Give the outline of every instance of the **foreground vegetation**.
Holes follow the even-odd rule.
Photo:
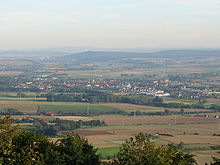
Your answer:
[[[96,154],[97,149],[94,148],[94,146],[90,145],[86,139],[77,135],[75,136],[67,136],[55,142],[50,142],[48,138],[40,134],[29,131],[21,130],[16,126],[12,126],[10,118],[6,116],[6,118],[1,119],[0,126],[0,165],[27,165],[38,164],[45,165],[49,164],[58,165],[67,165],[71,164],[82,165],[80,164],[96,165],[100,164],[100,156]]]
[[[154,165],[195,165],[196,161],[193,155],[186,153],[182,152],[173,144],[158,146],[153,143],[150,136],[141,133],[136,136],[126,141],[120,148],[119,152],[116,154],[111,162],[100,162],[101,155],[97,154],[97,149],[93,145],[89,144],[85,138],[78,135],[64,137],[55,142],[52,142],[46,137],[44,135],[20,129],[18,126],[13,126],[9,117],[5,117],[0,119],[0,165],[33,165],[45,165],[49,164],[58,165],[72,165],[70,164],[79,165],[96,165],[101,164],[124,165],[147,165],[145,164]],[[212,165],[220,164],[220,160],[214,157]]]

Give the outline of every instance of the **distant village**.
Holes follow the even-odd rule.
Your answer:
[[[96,79],[92,80],[72,79],[68,79],[62,80],[55,77],[49,77],[43,76],[45,77],[37,77],[27,81],[15,85],[14,88],[20,90],[39,92],[67,92],[74,93],[74,90],[84,89],[87,90],[100,90],[107,91],[111,93],[116,93],[119,95],[143,95],[163,97],[169,96],[172,97],[188,99],[194,99],[204,97],[214,96],[219,97],[220,93],[218,90],[207,87],[200,88],[192,87],[188,87],[192,83],[183,83],[178,81],[166,80],[132,80],[110,79]]]

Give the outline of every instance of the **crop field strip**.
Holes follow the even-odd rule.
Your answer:
[[[96,119],[105,121],[108,125],[136,125],[141,124],[145,125],[150,124],[159,124],[157,125],[164,124],[175,124],[189,123],[187,124],[195,123],[199,124],[204,123],[219,123],[220,121],[220,119],[212,118],[201,117],[189,116],[172,115],[164,116],[134,116],[136,117],[122,116],[109,115],[107,116],[97,116],[93,118],[97,118]]]
[[[167,108],[150,106],[138,105],[131,104],[115,103],[90,104],[86,103],[74,102],[44,102],[45,98],[26,98],[4,97],[0,97],[0,108],[14,108],[26,113],[32,113],[37,112],[38,108],[41,112],[60,112],[58,111],[67,112],[82,112],[84,113],[88,111],[88,108],[91,113],[94,112],[104,112],[119,111],[119,110],[128,112],[131,111],[135,111],[137,110],[143,112],[150,112],[148,113],[157,112],[162,112],[166,109],[171,110],[169,111],[179,112],[181,108]],[[213,112],[212,110],[206,109],[184,109],[185,112],[199,112],[203,113],[208,112]]]
[[[132,104],[118,103],[102,103],[99,105],[101,105],[117,108],[121,110],[126,110],[131,111],[138,110],[144,112],[148,112],[146,111],[150,110],[150,112],[161,112],[165,110],[166,109],[171,110],[169,111],[180,112],[180,108],[173,108],[157,107],[153,106],[139,105]],[[190,109],[184,108],[185,112],[213,112],[212,110],[206,109]],[[189,102],[188,104],[190,104]]]
[[[61,112],[68,113],[72,112],[77,113],[90,113],[101,112],[105,112],[118,111],[119,109],[96,104],[78,103],[77,103],[70,105],[63,104],[51,105],[53,104],[47,105],[41,105],[39,106],[40,110],[38,111],[43,112],[54,112],[56,113]]]
[[[92,104],[76,102],[52,102],[32,101],[23,101],[24,98],[20,99],[19,98],[13,99],[13,98],[9,100],[0,100],[0,109],[7,108],[13,108],[17,109],[22,112],[29,113],[36,113],[38,109],[43,112],[60,112],[58,111],[67,112],[87,112],[89,107],[89,112],[97,112],[104,111],[102,112],[114,111],[118,111],[119,109],[111,107],[103,106],[105,105]]]
[[[13,71],[0,71],[0,76],[11,76],[18,75],[23,73],[25,72]]]
[[[89,140],[92,143],[99,148],[99,153],[103,153],[105,158],[114,155],[118,150],[121,143],[125,142],[125,140],[131,137],[140,132],[149,133],[155,135],[156,133],[165,134],[170,134],[174,137],[164,136],[158,136],[158,139],[154,139],[157,144],[178,143],[182,142],[187,148],[191,147],[191,152],[196,154],[196,157],[200,163],[204,163],[204,158],[208,158],[205,160],[211,160],[210,158],[216,154],[219,150],[210,150],[209,146],[212,146],[220,144],[220,140],[218,136],[213,136],[210,134],[211,129],[210,124],[178,124],[174,125],[140,125],[110,126],[95,128],[81,129],[81,132],[91,130],[99,132],[100,131],[104,134],[94,135],[91,134],[89,135],[84,134]],[[220,133],[219,124],[219,123],[213,124],[213,130],[215,130],[215,133]],[[197,150],[200,146],[201,150]],[[193,134],[198,133],[198,136]],[[184,131],[186,131],[185,133],[184,135]]]

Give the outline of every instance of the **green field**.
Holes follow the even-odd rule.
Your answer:
[[[14,108],[22,112],[27,113],[36,113],[38,109],[39,110],[42,112],[54,112],[56,113],[62,111],[60,112],[64,112],[87,113],[87,109],[90,113],[97,112],[104,112],[119,111],[119,109],[112,107],[105,106],[101,105],[93,104],[82,103],[72,102],[53,102],[33,101],[22,100],[17,99],[15,100],[13,99],[9,100],[0,100],[0,110],[6,108]]]
[[[164,103],[179,103],[192,105],[193,104],[198,103],[198,101],[196,100],[182,100],[168,97],[163,97]]]
[[[199,162],[203,162],[208,161],[208,163],[211,159],[211,156],[218,152],[219,152],[219,146],[212,145],[208,143],[206,144],[199,143],[197,144],[184,144],[183,142],[183,146],[182,150],[185,152],[189,152],[193,153],[197,152],[201,152],[199,156]],[[120,146],[116,147],[102,148],[98,148],[97,154],[98,154],[102,155],[102,159],[106,160],[110,159],[119,152],[120,148]],[[206,155],[208,160],[201,160],[201,153],[207,153],[204,155]],[[155,142],[157,143],[155,144],[159,145],[163,145],[162,139],[158,139],[160,140]],[[198,156],[195,157],[198,159]]]
[[[107,159],[114,156],[115,154],[119,152],[120,148],[121,147],[111,147],[109,148],[99,148],[97,152],[97,154],[98,154],[102,155],[102,159]]]
[[[79,113],[87,113],[89,110],[89,113],[102,112],[106,113],[105,112],[119,111],[121,110],[115,107],[111,107],[103,105],[97,104],[92,104],[76,102],[48,102],[43,98],[36,98],[26,97],[24,98],[10,97],[0,96],[0,110],[8,108],[12,108],[16,109],[21,112],[28,113],[35,113],[39,110],[41,112],[54,112],[56,113],[61,111],[62,112],[66,112],[66,113],[70,112]],[[14,96],[14,93],[10,93],[10,96]]]
[[[42,112],[56,112],[54,113],[63,112],[68,113],[72,112],[77,113],[87,113],[87,112],[91,113],[100,112],[104,112],[119,111],[119,109],[111,107],[100,105],[93,104],[81,103],[74,103],[71,105],[66,104],[64,103],[53,105],[40,105],[39,107],[39,111]]]

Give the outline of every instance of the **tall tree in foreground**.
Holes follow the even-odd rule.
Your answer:
[[[160,146],[156,146],[152,141],[151,143],[150,138],[149,136],[142,133],[141,133],[134,137],[136,138],[130,138],[132,139],[126,141],[126,143],[122,145],[118,154],[116,155],[114,161],[113,159],[113,164],[118,165],[193,165],[197,164],[195,159],[193,155],[187,153],[179,152],[175,146],[174,145]]]
[[[13,164],[16,160],[16,153],[13,149],[14,147],[13,143],[13,139],[16,135],[18,132],[18,127],[16,126],[12,126],[12,123],[10,117],[1,118],[0,116],[0,165],[5,164],[9,164],[7,165]]]
[[[220,165],[220,158],[212,157],[213,161],[211,164],[212,165]]]
[[[9,117],[4,118],[0,118],[0,165],[100,165],[100,156],[96,154],[97,149],[96,149],[90,144],[88,144],[88,141],[82,137],[78,136],[79,135],[73,136],[69,136],[65,137],[54,143],[48,140],[48,138],[41,134],[36,133],[31,131],[19,130],[17,126],[13,126]]]
[[[58,144],[49,141],[47,137],[42,134],[37,133],[30,131],[22,130],[14,137],[13,142],[14,147],[13,149],[17,154],[18,152],[16,159],[15,164],[30,165],[34,164],[43,165],[51,164],[52,165],[60,165],[64,162],[63,161],[61,154],[56,150],[56,145]]]
[[[98,150],[93,147],[95,146],[90,145],[86,139],[85,138],[78,135],[74,135],[76,136],[67,136],[59,141],[58,143],[57,149],[62,156],[65,163],[62,164],[67,165],[98,165],[101,163],[99,162],[100,156],[96,154],[97,151]]]

